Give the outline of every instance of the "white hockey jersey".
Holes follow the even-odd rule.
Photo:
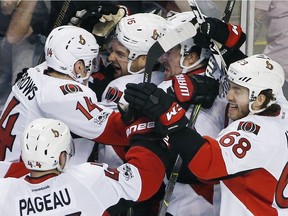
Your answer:
[[[59,119],[68,125],[71,131],[78,136],[111,144],[117,142],[118,145],[126,145],[128,141],[125,132],[125,126],[120,119],[119,113],[117,114],[112,110],[99,105],[95,94],[91,89],[74,81],[55,78],[44,74],[43,72],[47,67],[45,62],[40,65],[29,69],[27,73],[13,86],[12,91],[6,102],[0,121],[0,161],[15,161],[19,160],[20,152],[20,141],[22,133],[29,123],[35,119],[41,117]],[[108,136],[108,132],[113,127],[113,133]],[[84,144],[80,148],[84,148]]]
[[[172,196],[170,202],[168,206],[167,212],[175,216],[179,215],[192,216],[215,216],[219,215],[220,199],[220,187],[218,184],[214,185],[205,184],[193,185],[178,183],[178,181],[175,185]],[[222,129],[226,126],[225,123],[226,112],[225,111],[227,104],[227,100],[217,97],[213,105],[210,109],[202,109],[201,108],[195,123],[195,128],[197,132],[203,135],[205,134],[215,138]],[[158,86],[167,92],[167,89],[172,85],[172,81],[168,80],[163,82]],[[194,106],[192,104],[186,113],[186,115],[189,119],[192,112]]]
[[[143,82],[143,74],[135,74],[133,75],[128,75],[120,77],[110,82],[103,93],[101,101],[101,104],[114,110],[118,112],[117,103],[119,102],[123,104],[127,104],[124,98],[124,92],[127,83],[133,83],[137,84],[138,83]],[[107,145],[99,144],[98,153],[98,161],[102,163],[107,163],[111,167],[117,167],[123,164],[123,160],[125,153],[125,149],[121,146],[111,145]],[[151,78],[151,82],[157,85],[163,81],[164,77],[164,72],[153,71]]]
[[[106,211],[108,208],[118,203],[121,198],[133,201],[142,201],[151,197],[159,188],[162,182],[165,172],[165,168],[161,160],[151,151],[142,147],[133,147],[127,154],[127,158],[128,163],[122,165],[116,169],[109,169],[107,164],[86,163],[74,166],[64,170],[60,175],[52,174],[48,174],[38,178],[32,178],[28,176],[24,179],[12,178],[0,178],[0,189],[1,193],[0,200],[0,215],[11,216],[21,215],[22,216],[33,215],[42,216],[69,216],[67,215],[96,216],[109,215]]]
[[[284,216],[288,215],[288,208],[287,199],[288,195],[287,180],[287,174],[288,168],[287,164],[288,158],[288,134],[287,119],[276,117],[272,117],[253,115],[248,116],[232,123],[220,133],[216,140],[206,136],[204,137],[207,141],[199,150],[189,165],[190,170],[200,178],[205,180],[218,179],[222,179],[221,184],[221,207],[220,216],[226,216],[231,215],[235,216],[252,215],[256,216],[269,215],[275,215]]]

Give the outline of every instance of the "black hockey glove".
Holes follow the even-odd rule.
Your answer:
[[[153,120],[159,119],[160,123],[164,126],[164,129],[161,129],[161,133],[168,134],[176,131],[187,126],[188,120],[185,115],[185,110],[169,95],[152,83],[141,83],[137,84],[129,83],[126,87],[124,98],[129,104],[130,107],[134,109]]]
[[[205,109],[207,109],[211,108],[213,104],[215,99],[219,93],[219,83],[218,81],[206,76],[198,75],[192,75],[180,74],[178,75],[173,77],[172,82],[172,86],[174,90],[177,100],[182,103],[197,104],[201,104],[201,106]]]
[[[237,25],[233,25],[230,23],[227,24],[222,21],[215,18],[206,17],[204,22],[200,25],[200,33],[205,37],[201,37],[196,35],[195,44],[199,45],[200,46],[201,44],[201,38],[203,41],[203,38],[207,37],[212,39],[229,48],[234,49],[239,49],[246,39],[246,35],[242,30],[241,26]],[[200,39],[200,41],[197,40]]]
[[[130,107],[132,106],[125,105],[121,103],[118,103],[117,106],[118,109],[121,114],[121,119],[126,126],[130,125],[137,119],[136,114],[136,113],[133,108]]]

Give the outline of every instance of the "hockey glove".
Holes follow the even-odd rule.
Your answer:
[[[77,11],[75,17],[72,17],[69,24],[79,26],[94,34],[97,40],[97,42],[101,46],[105,37],[107,37],[121,19],[123,17],[126,15],[126,10],[123,8],[116,5],[112,3],[104,2],[100,2],[102,3],[95,6],[94,6],[89,9],[88,10],[84,9],[80,11]]]
[[[201,105],[204,109],[208,109],[212,107],[213,104],[215,99],[219,93],[219,83],[218,81],[206,76],[198,75],[191,75],[189,76],[185,74],[180,74],[178,75],[173,77],[172,82],[172,84],[177,100],[182,103],[188,102],[190,104],[201,104]]]
[[[187,126],[188,120],[185,115],[185,110],[169,95],[152,83],[141,83],[137,84],[129,83],[126,87],[124,98],[129,104],[130,107],[134,109],[153,120],[157,120],[158,119],[165,128],[161,129],[165,133],[173,132]]]
[[[218,19],[214,18],[207,17],[204,22],[200,25],[200,32],[205,36],[209,38],[213,39],[223,45],[227,46],[228,48],[235,49],[239,49],[246,39],[246,35],[242,30],[241,26],[237,25],[233,25],[229,23],[227,24]],[[195,42],[197,45],[197,40]]]

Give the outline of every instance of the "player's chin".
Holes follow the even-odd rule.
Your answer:
[[[115,70],[114,73],[114,77],[115,79],[121,77],[122,75],[122,70]]]
[[[168,69],[167,68],[164,72],[164,79],[167,80],[172,78],[172,74],[170,70]]]

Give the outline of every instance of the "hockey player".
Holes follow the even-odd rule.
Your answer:
[[[164,55],[161,59],[166,69],[165,76],[168,81],[163,82],[158,86],[166,90],[172,85],[172,77],[178,74],[185,73],[190,75],[199,74],[204,74],[207,66],[208,60],[211,54],[209,49],[199,47],[195,45],[193,38],[191,38],[177,46]],[[198,182],[192,185],[188,184],[177,184],[174,190],[174,195],[169,206],[168,212],[174,215],[189,215],[193,213],[189,209],[194,208],[193,215],[212,215],[217,211],[212,204],[219,204],[219,196],[213,200],[213,185],[209,185]],[[206,104],[205,109],[202,109],[196,122],[196,129],[202,134],[206,134],[215,137],[224,127],[226,101],[223,101],[218,98],[214,103]],[[152,23],[148,25],[145,16],[139,14],[139,16],[130,16],[135,18],[135,22],[131,23],[126,21],[132,20],[127,17],[121,20],[116,30],[117,39],[130,48],[134,52],[135,48],[134,44],[139,43],[139,38],[150,38],[151,32],[153,29],[148,32],[149,34],[145,37],[144,31],[156,25]],[[108,105],[116,107],[116,102],[125,102],[123,99],[123,90],[127,80],[131,83],[138,83],[143,80],[143,76],[135,75],[131,76],[123,76],[111,82],[106,90],[106,94],[102,101],[109,101]],[[115,167],[123,162],[117,158],[122,157],[125,153],[115,146],[100,145],[99,152],[99,159]],[[166,28],[173,29],[185,22],[191,21],[194,17],[193,12],[186,12],[175,15],[168,19]],[[202,92],[204,89],[216,87],[207,81],[207,83],[200,87]],[[116,46],[115,51],[111,53],[113,59],[121,60],[121,58],[116,58],[119,51]],[[180,208],[174,207],[186,202],[190,205],[186,204]],[[190,116],[193,105],[186,115]],[[153,72],[152,79],[157,75],[157,72]],[[182,176],[180,176],[181,182],[185,182]],[[213,95],[217,95],[217,87]],[[130,34],[136,30],[136,34]],[[123,51],[128,50],[124,46]],[[202,122],[208,123],[203,126]],[[138,33],[140,28],[142,34]],[[136,48],[144,47],[140,45]],[[243,32],[240,32],[239,38]],[[144,26],[142,22],[147,24]],[[122,34],[117,34],[119,32]]]
[[[180,101],[191,96],[189,90],[190,76],[199,79],[202,77],[194,75],[206,76],[208,70],[212,72],[214,77],[219,78],[221,72],[218,67],[213,68],[209,68],[208,61],[211,56],[210,48],[204,48],[195,44],[195,38],[189,38],[176,46],[170,50],[161,57],[161,61],[165,68],[165,76],[166,80],[158,86],[170,94],[173,90]],[[185,171],[183,166],[175,186],[173,192],[167,211],[169,215],[202,216],[210,216],[219,214],[220,198],[220,189],[218,184],[208,184],[195,180],[193,177],[187,178],[187,171]],[[211,100],[209,104],[203,104],[200,110],[194,125],[195,129],[201,134],[210,136],[215,138],[220,131],[226,126],[226,109],[227,101],[217,96],[215,101]],[[181,12],[167,19],[168,28],[173,29],[184,23],[195,19],[194,12]],[[202,86],[196,86],[203,91],[210,91],[214,86],[214,96],[210,95],[205,96],[213,98],[218,94],[217,88],[207,79]],[[241,30],[238,26],[238,36],[235,40],[235,43],[239,41],[241,37],[245,37],[245,35]],[[193,109],[196,105],[191,105],[185,114],[189,119]],[[177,83],[183,87],[171,89],[172,83]],[[225,25],[218,31],[225,32],[230,25]],[[235,35],[229,35],[227,40],[235,37]],[[199,35],[196,39],[200,40]],[[172,161],[174,166],[175,159]],[[176,159],[177,154],[174,155]]]
[[[111,52],[108,58],[113,66],[115,67],[115,77],[119,77],[108,84],[102,96],[101,103],[106,107],[118,110],[117,103],[126,104],[128,103],[123,99],[123,93],[127,83],[138,83],[143,81],[143,72],[145,67],[147,54],[149,49],[157,40],[157,38],[165,33],[166,26],[166,20],[158,15],[149,13],[140,13],[122,18],[116,27],[115,36],[112,43]],[[109,164],[109,166],[114,167],[118,166],[123,163],[125,152],[123,147],[121,147],[99,144],[99,161]],[[159,83],[163,81],[163,72],[158,72],[154,71],[152,78],[152,82],[158,85]]]
[[[196,131],[176,122],[166,121],[170,108],[176,104],[171,102],[170,97],[161,90],[150,84],[127,85],[125,92],[125,98],[132,108],[136,108],[151,118],[159,118],[160,127],[169,134],[169,142],[174,150],[178,152],[183,159],[183,165],[188,167],[193,174],[203,181],[220,181],[221,189],[221,202],[220,215],[288,215],[285,192],[287,188],[287,161],[288,157],[287,144],[287,119],[281,115],[281,107],[276,102],[275,96],[280,92],[284,82],[284,72],[281,65],[262,54],[249,57],[231,64],[228,70],[228,78],[231,85],[227,95],[228,105],[228,116],[233,122],[219,133],[216,139],[206,136],[202,136]],[[187,121],[181,112],[176,110],[173,116],[174,120],[181,119],[180,123]],[[156,98],[160,101],[167,101],[160,106],[150,108]],[[170,132],[164,129],[172,127],[177,124],[179,130]]]
[[[33,120],[40,117],[47,117],[60,119],[68,125],[73,133],[79,136],[96,141],[100,141],[111,144],[124,145],[128,144],[127,138],[125,132],[125,126],[120,119],[120,115],[98,104],[95,94],[92,90],[87,87],[87,82],[92,71],[97,64],[98,46],[93,35],[87,31],[81,28],[72,26],[63,26],[55,29],[50,33],[46,41],[45,48],[45,62],[39,65],[34,68],[30,68],[18,81],[13,87],[10,95],[6,102],[0,121],[1,128],[0,131],[0,161],[16,161],[20,159],[20,137],[23,132],[25,127]],[[76,146],[76,158],[78,158],[77,153],[84,152],[88,155],[81,155],[83,161],[86,161],[94,145],[84,143],[82,146]],[[111,131],[110,126],[113,127],[113,135],[107,135],[108,131]],[[77,151],[77,147],[81,148],[84,151]]]
[[[130,142],[131,146],[125,157],[127,162],[119,167],[114,169],[108,168],[107,164],[85,163],[74,166],[67,166],[69,159],[74,154],[74,146],[68,126],[61,121],[47,118],[38,118],[30,123],[24,131],[21,141],[21,155],[26,168],[31,172],[24,179],[12,178],[0,178],[0,185],[1,194],[0,203],[0,215],[57,215],[61,216],[66,215],[93,215],[97,216],[108,215],[114,211],[112,207],[121,200],[130,201],[142,201],[149,198],[157,191],[161,184],[165,173],[165,155],[166,149],[157,144],[150,144],[143,146],[139,143],[135,142]]]

